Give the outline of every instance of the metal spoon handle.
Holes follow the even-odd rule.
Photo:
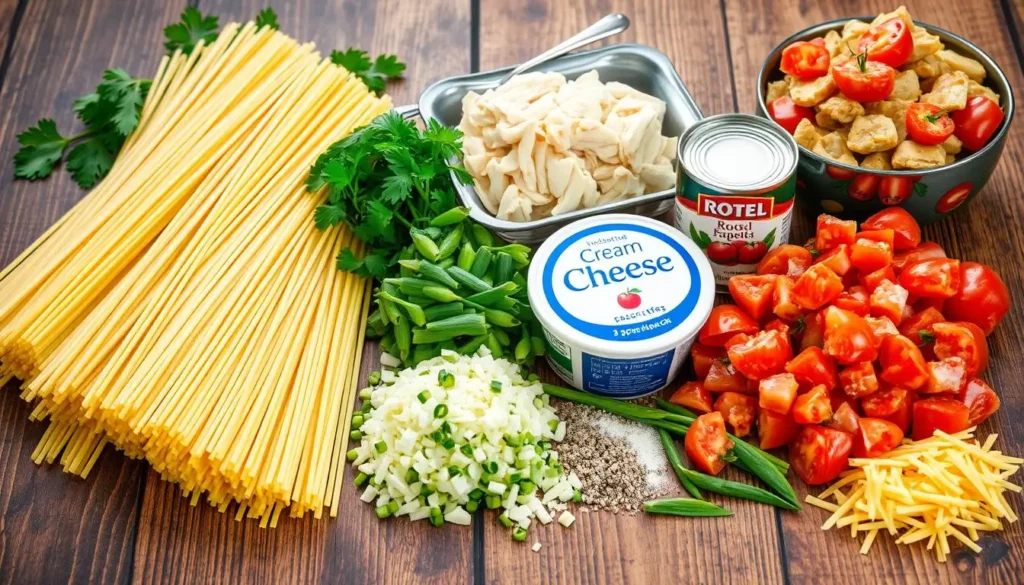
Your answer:
[[[630,24],[628,17],[620,13],[613,13],[605,16],[585,29],[554,47],[519,65],[505,76],[498,84],[503,84],[514,76],[525,72],[549,60],[563,55],[578,48],[619,33],[627,29]]]

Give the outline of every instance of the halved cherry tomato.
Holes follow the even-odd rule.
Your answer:
[[[818,485],[831,482],[846,468],[853,441],[850,434],[842,431],[817,425],[805,427],[795,442],[790,445],[789,459],[796,474],[808,485]]]
[[[974,378],[964,387],[959,396],[960,400],[969,408],[969,414],[968,425],[973,426],[978,425],[999,409],[1000,401],[995,392],[982,379]]]
[[[857,229],[856,221],[850,220],[843,220],[827,214],[822,214],[817,217],[815,240],[815,247],[822,252],[826,252],[842,244],[852,245],[854,243]]]
[[[880,376],[885,381],[896,386],[912,390],[916,390],[928,382],[929,374],[927,363],[918,346],[905,336],[897,334],[885,337],[881,343],[878,357],[881,368]]]
[[[791,412],[796,423],[801,424],[816,424],[829,420],[832,415],[831,403],[828,391],[824,385],[817,385],[807,392],[797,396],[792,405]]]
[[[898,253],[894,256],[893,263],[893,267],[897,270],[903,270],[906,266],[923,260],[941,258],[945,258],[946,254],[941,246],[934,242],[922,242],[916,248]]]
[[[732,337],[738,333],[746,333],[751,334],[756,333],[759,329],[758,323],[746,313],[736,305],[727,304],[714,307],[708,320],[699,332],[698,339],[700,343],[710,346],[721,347]]]
[[[907,390],[896,387],[884,387],[879,391],[862,399],[861,405],[866,416],[887,420],[893,423],[905,433],[909,430],[911,422],[912,408],[914,400],[913,395]]]
[[[954,131],[954,123],[948,112],[934,104],[914,102],[909,104],[905,116],[905,123],[908,137],[915,142],[925,145],[939,145],[952,135]]]
[[[691,357],[695,373],[698,380],[702,381],[707,377],[714,362],[723,359],[727,353],[721,348],[711,347],[695,342],[691,348]]]
[[[825,265],[836,274],[842,276],[846,275],[852,267],[852,263],[850,259],[850,247],[846,244],[840,244],[831,250],[819,255],[815,262]]]
[[[914,44],[911,33],[906,24],[900,17],[895,17],[873,26],[859,40],[857,49],[859,53],[866,54],[869,60],[879,62],[895,68],[906,64],[910,58],[913,51]]]
[[[792,356],[792,348],[788,339],[777,331],[762,331],[746,341],[728,348],[728,357],[733,367],[738,371],[749,378],[759,380],[770,375],[784,371],[785,364]]]
[[[947,393],[959,393],[967,383],[966,370],[966,365],[963,359],[959,357],[949,357],[941,360],[927,362],[928,374],[928,379],[926,383],[919,391],[926,394]]]
[[[918,246],[921,241],[921,229],[914,217],[901,207],[893,207],[884,209],[865,220],[861,225],[862,230],[873,230],[892,229],[894,233],[893,247],[897,251],[909,250]]]
[[[880,176],[868,173],[857,175],[851,182],[846,192],[852,199],[859,201],[869,201],[875,197],[877,193],[881,178]]]
[[[800,387],[808,389],[821,384],[828,390],[835,388],[838,382],[838,373],[836,364],[833,358],[825,354],[821,348],[812,346],[805,349],[786,365],[786,371],[793,375]]]
[[[728,288],[733,299],[744,311],[755,319],[761,321],[771,314],[776,275],[736,275],[729,279]]]
[[[917,346],[923,345],[924,341],[920,335],[920,331],[925,331],[932,332],[932,326],[937,323],[946,321],[941,312],[934,308],[929,307],[920,312],[916,313],[908,319],[902,322],[899,328],[901,334],[906,337]]]
[[[768,112],[770,117],[790,134],[794,134],[797,126],[802,118],[814,122],[814,109],[795,104],[787,94],[774,100],[768,104]]]
[[[987,266],[974,262],[962,262],[960,266],[958,283],[955,294],[946,300],[944,312],[950,320],[971,322],[977,325],[988,335],[1009,310],[1010,300],[1008,289],[998,274]]]
[[[910,294],[903,287],[888,280],[883,280],[874,290],[871,294],[869,302],[871,315],[877,317],[887,317],[896,325],[900,324]]]
[[[952,357],[959,357],[965,361],[965,375],[969,378],[974,378],[984,371],[988,364],[989,354],[987,342],[983,331],[975,324],[968,322],[943,322],[933,324],[931,328],[935,341],[933,348],[935,355],[940,359]]]
[[[862,273],[867,274],[883,268],[891,264],[893,257],[893,250],[892,245],[894,234],[893,230],[887,229],[859,233],[850,249],[850,259],[853,265]]]
[[[898,447],[904,437],[904,432],[895,424],[885,419],[867,418],[860,418],[859,432],[854,435],[854,439],[852,452],[854,457],[865,458],[872,458],[879,457]]]
[[[889,318],[885,317],[874,317],[868,316],[864,318],[870,327],[874,336],[877,348],[879,347],[886,336],[899,334],[899,331]]]
[[[856,58],[842,61],[833,65],[831,72],[836,85],[843,94],[850,99],[859,102],[868,102],[881,101],[887,99],[894,89],[895,72],[892,67],[876,61],[866,61]]]
[[[955,125],[954,135],[963,142],[963,147],[971,151],[978,151],[986,145],[1002,124],[1004,114],[1001,108],[993,101],[983,96],[974,96],[967,99],[966,108],[952,113],[952,118]]]
[[[914,190],[914,181],[908,177],[898,176],[884,176],[880,182],[879,187],[879,199],[884,205],[891,206],[900,205],[910,197]]]
[[[831,420],[829,421],[828,426],[852,434],[857,433],[859,429],[859,422],[860,418],[852,406],[846,402],[841,402],[837,410],[835,409]]]
[[[942,214],[951,212],[965,202],[970,195],[973,189],[973,184],[969,182],[964,182],[952,188],[939,198],[935,208],[936,212]]]
[[[874,361],[877,355],[876,341],[871,327],[863,318],[851,312],[833,306],[826,309],[825,314],[825,328],[824,349],[825,353],[833,357],[841,364],[850,364]]]
[[[777,374],[760,380],[759,387],[759,407],[783,414],[788,413],[797,394],[799,385],[795,377],[789,373]]]
[[[797,305],[808,310],[815,310],[834,300],[844,289],[842,279],[826,266],[822,264],[814,264],[797,279],[792,290],[792,296]]]
[[[757,274],[762,275],[770,274],[785,275],[796,277],[803,273],[812,262],[812,255],[808,250],[800,246],[789,244],[784,244],[767,252],[767,253],[757,266]]]
[[[969,428],[969,408],[963,403],[953,398],[938,397],[936,398],[928,398],[916,401],[913,406],[913,428],[912,436],[914,440],[921,440],[932,436],[937,429],[950,434],[959,432]]]
[[[725,421],[733,430],[733,434],[737,437],[744,437],[748,435],[754,423],[757,413],[757,397],[731,392],[726,392],[719,396],[714,403],[714,410],[722,415]]]
[[[691,463],[701,471],[713,475],[720,473],[727,463],[725,457],[733,447],[733,443],[727,435],[725,424],[722,414],[718,412],[713,412],[699,416],[686,432],[684,443],[685,452]]]
[[[809,347],[824,348],[824,332],[825,328],[824,311],[810,313],[800,318],[797,323],[798,325],[796,335],[800,342],[800,349],[803,350]]]
[[[878,381],[873,364],[870,362],[862,362],[847,367],[840,371],[839,377],[840,381],[840,385],[845,393],[850,396],[856,398],[860,398],[872,394],[878,390],[879,386]]]
[[[779,67],[782,72],[801,80],[810,81],[828,73],[830,61],[830,54],[824,47],[814,43],[803,41],[797,41],[786,47],[783,51]]]
[[[909,293],[918,297],[935,298],[950,298],[957,294],[961,280],[959,259],[937,258],[935,259],[922,260],[905,267],[899,275],[899,284],[905,288]]]
[[[715,361],[711,366],[707,376],[704,381],[704,385],[707,390],[712,393],[733,392],[746,392],[747,386],[747,380],[745,376],[737,371],[733,366],[723,359]]]
[[[867,316],[870,312],[869,295],[866,289],[861,286],[856,285],[848,288],[841,293],[833,302],[833,306],[849,311],[861,316]]]
[[[897,278],[892,266],[887,266],[878,270],[860,276],[860,281],[870,294],[884,281],[896,282]]]
[[[801,427],[797,425],[790,414],[781,414],[762,408],[758,414],[758,429],[759,445],[761,449],[771,449],[790,444],[799,435]]]
[[[670,402],[689,409],[695,412],[704,413],[710,412],[712,408],[713,398],[701,382],[686,382],[676,390],[669,399]]]

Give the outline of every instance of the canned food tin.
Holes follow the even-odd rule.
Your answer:
[[[675,216],[676,226],[699,246],[711,262],[717,286],[725,289],[731,276],[754,272],[758,263],[768,251],[788,241],[795,194],[798,147],[793,137],[769,120],[747,114],[724,114],[706,118],[689,128],[680,139],[677,152],[678,176]]]

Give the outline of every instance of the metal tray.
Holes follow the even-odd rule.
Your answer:
[[[678,137],[691,125],[703,117],[702,112],[682,82],[671,62],[663,53],[649,46],[637,44],[620,44],[572,54],[553,60],[535,69],[539,71],[556,71],[572,80],[593,69],[598,70],[601,80],[621,82],[663,100],[667,105],[662,134]],[[471,208],[471,217],[506,240],[514,242],[533,243],[544,240],[562,226],[579,219],[603,213],[631,213],[656,218],[670,209],[674,198],[674,189],[647,194],[611,204],[528,222],[515,222],[499,219],[490,214],[482,204],[474,186],[461,184],[453,178],[463,205]],[[447,126],[458,127],[462,116],[462,97],[471,90],[481,93],[495,86],[512,67],[447,78],[433,84],[420,95],[418,110],[424,119],[435,119]],[[402,108],[407,115],[412,113],[410,108]]]

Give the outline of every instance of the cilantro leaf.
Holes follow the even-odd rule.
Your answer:
[[[378,95],[384,91],[387,81],[401,77],[407,65],[398,60],[396,55],[382,54],[372,61],[366,51],[354,48],[350,48],[343,52],[335,50],[331,54],[331,62],[344,68],[361,79],[368,89]]]
[[[339,254],[336,259],[336,264],[339,271],[352,272],[363,276],[367,275],[364,268],[363,260],[355,256],[351,249],[346,247]]]
[[[386,275],[388,264],[387,259],[382,255],[378,253],[370,253],[363,258],[363,263],[366,273],[377,279],[383,279]]]
[[[124,140],[116,131],[111,130],[105,133],[92,136],[76,145],[68,154],[66,161],[66,166],[72,177],[81,188],[87,189],[92,187],[102,179],[111,169]]]
[[[272,8],[268,7],[259,11],[255,19],[255,23],[257,26],[257,30],[266,26],[274,30],[279,30],[279,25],[276,12]]]
[[[314,212],[314,220],[315,224],[318,229],[324,230],[337,225],[345,219],[345,212],[342,207],[334,205],[319,205]]]
[[[193,7],[187,7],[180,16],[181,21],[165,27],[164,34],[167,39],[164,45],[170,55],[180,49],[186,55],[191,53],[199,42],[211,43],[217,38],[219,26],[217,15],[203,16],[201,12]]]
[[[126,138],[138,125],[143,104],[151,84],[151,80],[139,79],[133,77],[122,69],[111,69],[104,71],[103,80],[97,88],[98,101],[93,101],[93,109],[86,108],[80,113],[87,116],[91,114],[97,118],[102,110],[100,102],[107,102],[110,107],[109,118],[117,132]],[[96,120],[82,119],[89,125],[95,125]]]
[[[367,53],[365,51],[352,47],[343,52],[336,50],[332,51],[330,58],[332,63],[342,67],[352,73],[357,74],[370,70],[371,62]]]
[[[14,156],[15,168],[15,177],[23,179],[33,180],[45,178],[51,174],[55,166],[60,160],[70,140],[62,136],[57,129],[55,122],[51,119],[41,119],[35,127],[31,127],[17,136],[17,140],[22,146]]]

